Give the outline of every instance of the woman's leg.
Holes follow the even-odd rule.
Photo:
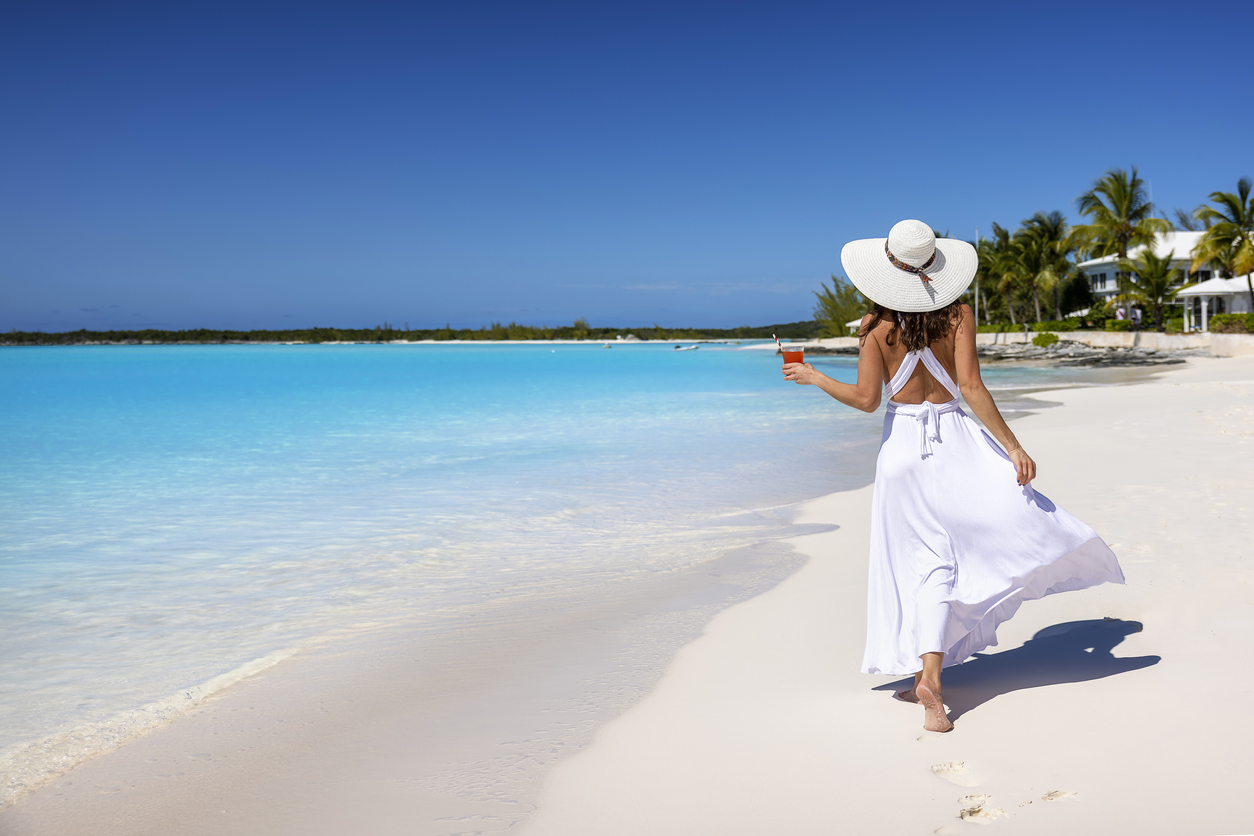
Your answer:
[[[941,696],[940,682],[943,653],[927,653],[922,656],[923,670],[916,675],[916,683],[914,691],[917,699],[925,708],[925,718],[924,729],[931,731],[945,732],[952,729],[953,725],[946,716]]]
[[[895,696],[899,699],[903,701],[914,703],[918,702],[916,691],[917,687],[923,676],[923,671],[919,671],[914,674],[914,686],[907,690],[896,692]]]

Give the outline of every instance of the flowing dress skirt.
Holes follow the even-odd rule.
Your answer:
[[[1124,576],[1112,551],[1093,530],[1029,486],[1018,486],[1010,458],[953,400],[945,404],[888,404],[874,485],[868,601],[868,628],[863,673],[898,675],[921,671],[923,653],[944,652],[943,666],[958,664],[996,642],[995,630],[1027,600],[1104,583],[1124,583]]]

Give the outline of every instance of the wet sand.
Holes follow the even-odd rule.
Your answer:
[[[210,697],[192,711],[126,745],[87,762],[0,811],[0,834],[23,834],[319,834],[447,834],[503,831],[531,815],[543,772],[567,752],[586,744],[594,730],[645,696],[678,648],[696,637],[715,612],[773,586],[803,562],[790,546],[770,542],[733,551],[703,566],[667,575],[609,582],[593,593],[538,595],[525,606],[486,606],[456,613],[439,629],[390,629],[363,633],[298,655]]]

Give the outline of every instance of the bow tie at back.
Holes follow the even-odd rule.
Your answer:
[[[940,424],[942,414],[961,411],[960,402],[956,399],[945,403],[937,404],[927,401],[916,404],[899,404],[889,400],[888,409],[900,417],[912,419],[918,424],[920,436],[920,457],[925,458],[935,453],[934,444],[941,442]]]
[[[925,401],[918,406],[924,407],[913,416],[920,425],[921,447],[921,458],[925,458],[933,453],[931,442],[940,442],[939,423],[939,414],[935,404],[930,401]]]

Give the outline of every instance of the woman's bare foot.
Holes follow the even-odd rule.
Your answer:
[[[925,708],[925,718],[924,727],[926,731],[941,732],[947,732],[953,729],[953,725],[947,718],[941,698],[939,689],[924,679],[917,684],[914,690],[918,700]]]
[[[906,690],[895,692],[894,697],[899,700],[910,703],[918,703],[918,698],[913,687]]]

